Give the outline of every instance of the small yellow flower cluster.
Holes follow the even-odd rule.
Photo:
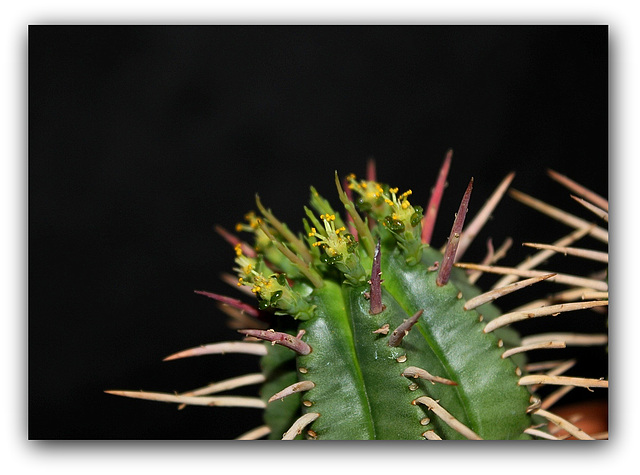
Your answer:
[[[234,248],[236,255],[235,261],[238,266],[235,269],[239,276],[238,285],[250,285],[254,279],[254,275],[260,275],[255,270],[257,262],[256,258],[251,258],[244,255],[242,251],[242,244],[237,244]]]
[[[368,213],[380,221],[384,226],[395,230],[400,229],[403,224],[406,228],[416,225],[416,212],[421,213],[422,209],[413,207],[409,201],[408,197],[412,195],[412,190],[408,190],[402,194],[398,194],[398,188],[387,188],[378,182],[361,180],[356,180],[355,175],[352,174],[347,177],[349,183],[348,188],[356,192],[358,196],[355,200],[356,205],[360,211]],[[395,226],[390,225],[395,222]]]
[[[347,176],[348,188],[355,191],[367,201],[372,202],[384,197],[384,190],[381,184],[377,182],[363,180],[357,181],[354,173]]]
[[[351,174],[346,178],[349,183],[348,188],[356,193],[354,201],[359,211],[370,214],[378,220],[384,219],[391,211],[390,206],[391,198],[388,194],[387,189],[380,183],[374,181],[360,180],[356,180],[355,175]]]
[[[246,223],[237,223],[235,228],[237,232],[245,231],[250,232],[255,232],[255,230],[259,228],[259,219],[256,215],[255,212],[251,211],[244,216]]]
[[[315,242],[311,246],[318,247],[322,247],[328,256],[339,260],[347,254],[350,241],[344,237],[346,229],[344,226],[336,228],[335,223],[336,218],[334,214],[322,214],[319,218],[323,221],[324,227],[324,233],[318,232],[313,226],[308,234],[310,237],[314,237],[319,240]]]
[[[393,220],[401,221],[406,225],[410,224],[411,218],[415,211],[407,198],[413,192],[409,190],[398,196],[397,193],[399,188],[390,188],[389,191],[391,198],[385,197],[385,202],[391,207],[392,211],[391,216]]]
[[[246,223],[237,223],[235,229],[238,233],[243,231],[253,233],[255,238],[254,248],[259,252],[264,252],[271,244],[271,242],[267,235],[260,229],[261,218],[258,217],[255,212],[251,211],[244,216]]]
[[[279,298],[288,287],[282,273],[281,275],[273,274],[268,277],[263,274],[259,268],[260,267],[258,259],[248,257],[244,255],[240,244],[235,246],[236,257],[235,261],[238,266],[235,269],[239,276],[238,282],[238,286],[250,286],[252,292],[256,294],[260,300],[269,302],[273,301],[274,297]]]
[[[374,181],[356,180],[353,174],[347,177],[349,188],[357,193],[354,202],[359,211],[366,213],[375,219],[394,235],[402,247],[409,256],[407,262],[419,262],[421,254],[421,224],[423,216],[423,209],[419,206],[413,207],[408,198],[413,194],[410,189],[399,195],[398,188],[390,188]]]

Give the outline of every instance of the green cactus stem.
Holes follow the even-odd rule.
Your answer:
[[[251,302],[204,291],[195,292],[212,299],[232,318],[246,341],[209,343],[172,354],[164,360],[229,353],[253,354],[261,357],[261,371],[179,394],[107,391],[112,394],[176,403],[257,408],[264,411],[264,424],[238,438],[243,439],[408,439],[554,439],[552,428],[561,428],[577,439],[595,438],[548,410],[563,394],[553,393],[540,397],[537,391],[558,385],[565,394],[571,388],[608,388],[608,382],[602,378],[584,378],[561,374],[574,366],[572,360],[538,366],[527,364],[527,354],[578,345],[606,345],[607,336],[566,333],[535,335],[522,339],[513,326],[531,319],[561,315],[567,312],[607,309],[608,295],[606,276],[585,277],[535,268],[555,253],[607,263],[607,252],[572,246],[574,241],[587,235],[606,243],[609,235],[605,229],[517,191],[509,191],[514,198],[576,229],[567,237],[552,244],[526,243],[539,253],[516,267],[495,266],[510,242],[496,252],[489,240],[487,256],[480,264],[458,262],[510,186],[515,174],[508,174],[471,223],[465,227],[474,182],[471,178],[454,218],[449,238],[442,251],[431,246],[435,222],[452,160],[452,150],[447,152],[426,208],[412,204],[413,194],[377,181],[374,162],[368,162],[365,180],[352,174],[341,180],[335,172],[335,186],[344,211],[342,215],[312,186],[309,207],[304,207],[303,232],[294,232],[256,197],[257,213],[249,212],[235,230],[250,235],[251,243],[218,226],[217,231],[235,249],[235,278],[227,277]],[[582,292],[570,291],[503,313],[494,304],[494,300],[532,286],[541,286],[542,281],[577,287]],[[575,199],[600,219],[609,219],[606,201],[556,172],[550,172],[551,177],[578,195]],[[261,384],[260,397],[214,396],[210,394],[253,384]],[[483,272],[505,275],[493,288],[483,293],[473,284]]]

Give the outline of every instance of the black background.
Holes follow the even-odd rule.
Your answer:
[[[167,354],[203,343],[238,338],[210,299],[193,294],[194,288],[236,295],[218,276],[233,266],[233,251],[212,229],[216,223],[231,229],[253,205],[254,193],[295,229],[300,221],[311,184],[335,203],[333,172],[364,174],[366,159],[376,158],[379,179],[414,192],[412,203],[425,205],[447,148],[454,148],[454,160],[435,235],[437,243],[445,242],[455,210],[470,177],[475,178],[471,217],[507,172],[516,171],[514,187],[591,219],[545,172],[548,167],[564,173],[604,196],[608,194],[608,30],[607,26],[511,27],[432,26],[322,27],[54,27],[36,26],[29,29],[29,378],[29,438],[34,439],[212,439],[233,437],[259,424],[259,410],[192,407],[179,412],[171,405],[118,398],[102,393],[106,389],[142,389],[154,391],[183,391],[258,369],[256,357],[230,355],[161,362]],[[507,197],[464,260],[482,259],[487,236],[498,246],[505,239],[551,242],[569,231]],[[607,365],[602,350],[583,351],[576,375],[606,377]],[[516,243],[503,263],[515,265],[527,254]],[[549,267],[574,264],[566,258],[556,258]],[[604,319],[587,315],[571,324]],[[486,276],[479,285],[489,286],[496,279]]]

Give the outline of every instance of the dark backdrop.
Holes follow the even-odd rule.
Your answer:
[[[471,175],[475,178],[471,215],[509,171],[517,171],[514,187],[585,216],[563,189],[545,176],[547,166],[566,174],[603,195],[608,194],[608,27],[417,27],[60,27],[36,26],[29,29],[29,303],[28,348],[29,437],[33,439],[230,438],[261,423],[258,410],[198,407],[177,411],[175,406],[106,396],[103,389],[182,391],[259,368],[254,357],[231,355],[162,362],[163,356],[198,344],[237,338],[211,300],[193,294],[194,288],[233,294],[218,276],[233,266],[233,251],[212,229],[216,223],[231,229],[252,208],[255,191],[283,219],[297,228],[310,183],[336,203],[332,172],[364,174],[366,159],[376,158],[380,179],[414,192],[413,201],[425,204],[447,147],[454,148],[454,160],[435,240],[444,243],[460,198]],[[552,241],[569,231],[506,197],[467,259],[482,259],[485,238]],[[517,264],[524,254],[516,244],[504,264]]]

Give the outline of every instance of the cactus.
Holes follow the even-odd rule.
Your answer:
[[[522,320],[590,309],[605,312],[608,301],[606,274],[590,278],[533,269],[555,252],[607,262],[607,253],[570,247],[571,243],[588,234],[607,243],[607,230],[554,208],[513,189],[511,196],[575,228],[569,236],[550,245],[525,243],[540,252],[519,266],[508,268],[496,266],[506,246],[495,251],[489,242],[487,258],[481,264],[461,263],[460,259],[511,184],[515,174],[508,174],[473,220],[463,230],[473,186],[472,178],[459,205],[446,245],[440,250],[431,245],[432,233],[453,155],[448,151],[426,209],[411,203],[411,190],[403,192],[377,181],[374,162],[369,162],[365,179],[334,174],[338,196],[344,211],[341,215],[313,186],[303,222],[304,233],[295,233],[256,197],[258,213],[250,212],[235,230],[252,236],[252,243],[218,226],[218,231],[234,248],[238,289],[249,297],[238,299],[200,290],[196,293],[212,299],[234,320],[244,341],[220,342],[187,349],[164,359],[237,352],[260,356],[262,372],[226,380],[182,394],[119,391],[106,391],[112,394],[188,405],[235,406],[263,409],[264,424],[238,438],[306,439],[556,439],[555,428],[577,439],[603,438],[603,434],[589,434],[547,409],[574,387],[593,388],[609,387],[604,379],[563,376],[573,360],[527,365],[526,352],[577,345],[605,344],[608,336],[571,333],[534,335],[523,338],[510,325]],[[542,281],[555,282],[571,289],[503,314],[493,303],[496,299]],[[563,176],[551,171],[551,177],[571,190],[579,202],[606,222],[608,209],[606,201]],[[483,293],[473,285],[482,273],[505,274],[492,289]],[[239,387],[260,384],[260,397],[213,395]],[[546,387],[560,387],[542,398],[535,392]]]

